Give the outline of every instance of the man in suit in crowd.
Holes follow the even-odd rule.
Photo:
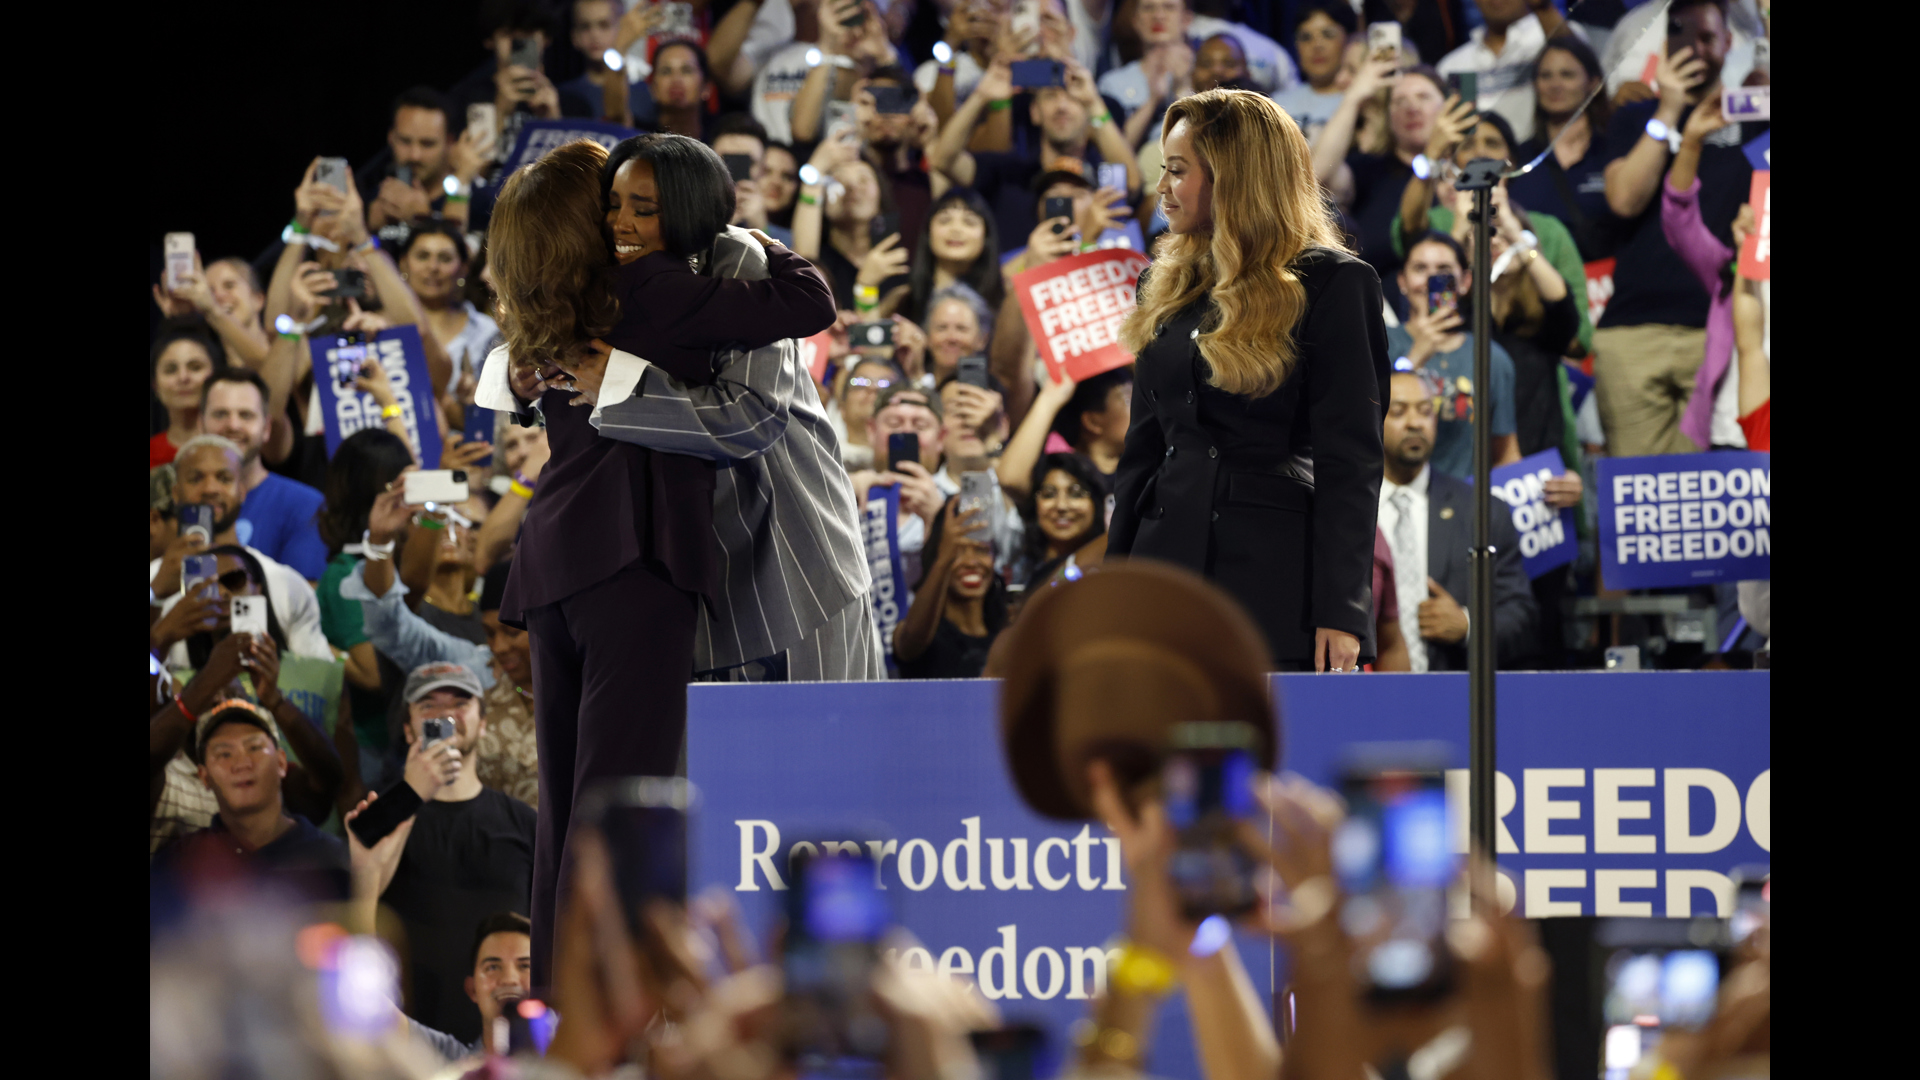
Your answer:
[[[1469,551],[1472,541],[1472,489],[1469,484],[1431,469],[1429,462],[1436,438],[1435,401],[1418,374],[1397,371],[1391,379],[1391,397],[1384,425],[1385,475],[1381,490],[1379,526],[1392,548],[1401,622],[1413,671],[1465,670],[1472,619],[1459,599],[1469,597]],[[1491,541],[1495,548],[1493,631],[1497,642],[1496,663],[1504,668],[1532,652],[1536,611],[1510,515],[1498,511],[1491,515]]]

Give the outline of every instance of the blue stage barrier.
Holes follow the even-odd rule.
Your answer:
[[[996,680],[826,684],[701,684],[690,687],[688,773],[702,794],[691,845],[695,886],[728,888],[763,942],[776,920],[789,857],[796,843],[852,842],[881,855],[882,882],[921,949],[903,958],[972,982],[1010,1018],[1046,1025],[1058,1054],[1071,1053],[1065,1034],[1104,979],[1104,946],[1121,925],[1125,880],[1117,845],[1098,823],[1050,823],[1025,808],[1007,779],[998,732]],[[1726,914],[1732,869],[1770,860],[1770,675],[1764,672],[1650,673],[1514,673],[1498,675],[1502,894],[1529,916]],[[1321,784],[1334,784],[1345,746],[1358,742],[1438,741],[1451,748],[1450,794],[1459,848],[1464,851],[1468,708],[1466,675],[1274,676],[1283,734],[1283,766]],[[1165,1008],[1148,1065],[1156,1076],[1198,1077],[1182,1004]],[[1235,940],[1262,995],[1285,982],[1285,953],[1248,934]]]

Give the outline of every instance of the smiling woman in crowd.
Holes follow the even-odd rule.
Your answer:
[[[198,434],[202,386],[213,372],[225,366],[225,351],[211,334],[192,325],[172,325],[162,331],[152,348],[151,367],[151,385],[167,416],[167,428],[150,439],[150,469],[171,462],[180,447]]]
[[[465,373],[476,373],[499,332],[495,321],[466,298],[466,276],[469,260],[467,240],[457,225],[440,220],[417,224],[410,229],[397,254],[402,275],[425,310],[427,328],[445,350],[452,364],[452,380],[456,381]]]
[[[935,201],[928,215],[926,225],[915,246],[907,287],[897,288],[880,302],[880,313],[896,311],[915,323],[924,324],[934,298],[953,285],[965,286],[984,299],[992,310],[998,310],[1004,291],[999,259],[997,229],[993,213],[982,198],[970,188],[956,188]]]
[[[1028,590],[1062,580],[1075,580],[1086,570],[1101,565],[1106,549],[1106,510],[1108,479],[1086,458],[1076,453],[1053,453],[1045,455],[1033,470],[1032,520],[1027,531],[1028,554],[1035,567],[1028,580]]]
[[[969,537],[970,531],[987,524],[976,509],[961,514],[959,497],[954,495],[934,518],[922,555],[923,574],[915,586],[913,603],[895,632],[893,646],[902,677],[912,679],[976,678],[982,674],[992,642],[1010,621],[1005,586],[995,573],[992,546]]]

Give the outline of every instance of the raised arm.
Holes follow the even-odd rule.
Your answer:
[[[1397,61],[1390,59],[1369,60],[1361,65],[1340,104],[1313,144],[1312,153],[1316,179],[1323,185],[1329,184],[1350,150],[1358,122],[1360,108],[1373,93],[1395,81]]]
[[[960,105],[943,127],[929,154],[931,167],[949,178],[955,185],[972,187],[976,176],[976,162],[966,148],[976,127],[990,107],[997,106],[1003,110],[1011,107],[1012,92],[1010,65],[1002,58],[992,62],[965,102]]]
[[[755,68],[752,58],[743,52],[742,48],[760,8],[760,0],[742,0],[732,6],[713,31],[708,46],[709,64],[727,93],[736,95],[745,92],[753,81]],[[639,11],[650,5],[635,5],[633,11]]]
[[[1311,601],[1315,627],[1342,631],[1364,640],[1373,622],[1370,598],[1372,538],[1376,523],[1384,454],[1382,442],[1383,406],[1390,375],[1379,282],[1371,266],[1358,262],[1340,265],[1310,310],[1304,339],[1308,343],[1305,393],[1312,423],[1315,493],[1312,552],[1314,570]]]
[[[1029,494],[1032,472],[1042,455],[1054,419],[1071,398],[1076,385],[1075,380],[1064,375],[1036,395],[1012,438],[1007,443],[997,464],[996,469],[1002,489],[1015,497],[1024,497]]]
[[[1644,132],[1634,133],[1631,148],[1607,166],[1604,176],[1606,198],[1610,209],[1621,218],[1635,218],[1651,204],[1669,163],[1669,144]],[[1661,93],[1652,119],[1658,120],[1670,130],[1678,130],[1689,90],[1706,78],[1704,62],[1693,57],[1691,48],[1683,48],[1671,56],[1660,59],[1656,77]]]

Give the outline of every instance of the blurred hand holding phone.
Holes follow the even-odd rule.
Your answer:
[[[792,861],[781,953],[784,993],[781,1024],[784,1048],[796,1061],[802,1075],[861,1075],[887,1054],[889,1027],[876,1010],[871,980],[880,961],[879,941],[894,922],[888,898],[879,888],[877,866],[871,857],[840,852],[812,857],[801,852]]]
[[[1013,60],[1010,66],[1011,82],[1014,89],[1036,89],[1065,86],[1066,67],[1062,61],[1041,58],[1035,59]]]
[[[962,515],[977,511],[977,517],[965,534],[968,539],[980,544],[992,546],[991,520],[994,500],[997,492],[997,483],[993,473],[982,471],[970,471],[961,473],[961,489],[959,495],[958,512]]]
[[[920,445],[918,433],[912,432],[890,434],[888,438],[888,470],[897,473],[901,472],[899,467],[902,462],[912,462],[920,465]]]
[[[182,563],[182,576],[183,590],[186,595],[193,595],[196,589],[200,590],[199,595],[212,598],[216,595],[218,572],[218,560],[216,556],[206,555],[186,556]]]
[[[404,474],[404,502],[409,505],[424,505],[431,504],[448,505],[466,502],[470,494],[466,470],[416,470]]]
[[[1259,735],[1251,725],[1235,722],[1182,723],[1173,727],[1161,769],[1161,796],[1169,824],[1177,831],[1177,845],[1169,863],[1169,871],[1184,918],[1196,922],[1216,914],[1231,918],[1252,911],[1258,900],[1254,882],[1255,865],[1239,840],[1240,825],[1254,816],[1255,800],[1251,786],[1256,768],[1253,754]]]
[[[215,521],[213,507],[206,504],[184,504],[176,507],[176,516],[178,524],[178,535],[183,538],[190,536],[196,536],[205,544],[211,545]]]
[[[195,252],[194,234],[187,232],[171,232],[166,234],[163,241],[165,282],[169,291],[179,291],[187,278],[192,276]]]
[[[1458,312],[1459,308],[1456,277],[1451,274],[1435,274],[1428,277],[1428,313],[1430,318],[1436,317],[1447,311]]]
[[[1371,22],[1367,27],[1366,49],[1368,57],[1372,59],[1399,59],[1402,45],[1402,28],[1400,22],[1388,21]]]
[[[1452,849],[1442,749],[1421,746],[1356,748],[1354,760],[1343,773],[1342,788],[1349,814],[1332,837],[1333,866],[1345,897],[1339,921],[1354,944],[1355,973],[1373,1001],[1433,1000],[1452,991],[1455,961],[1444,937],[1448,923],[1448,891],[1459,875],[1459,859]]]

